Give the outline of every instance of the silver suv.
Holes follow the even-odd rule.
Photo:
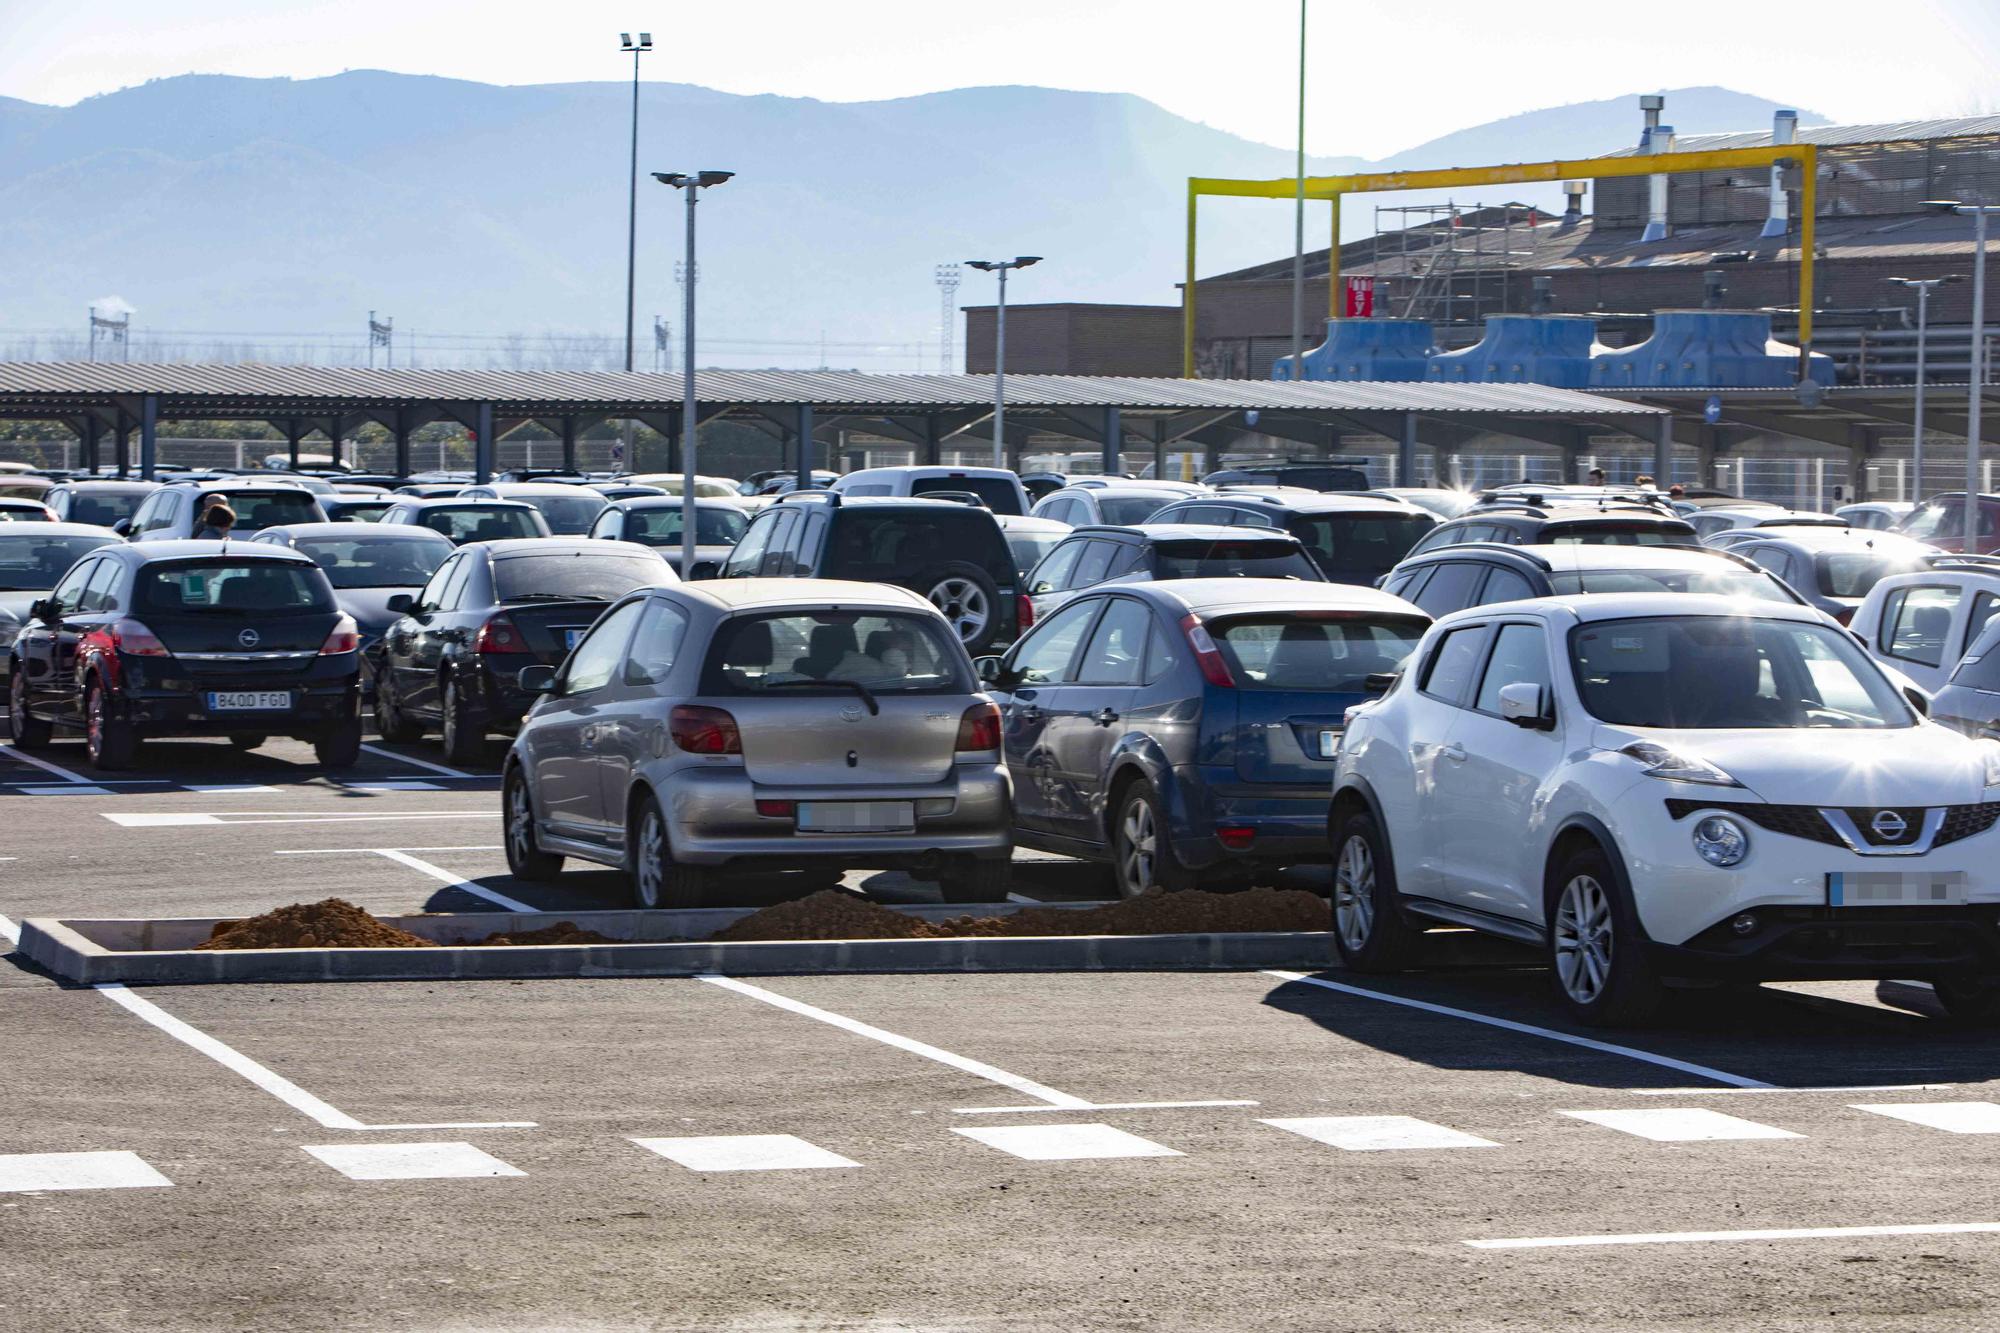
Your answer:
[[[700,906],[731,871],[802,870],[829,884],[850,868],[899,868],[941,882],[947,901],[1004,901],[1008,884],[1013,801],[1001,754],[1000,715],[943,615],[917,594],[885,585],[813,579],[740,579],[641,590],[612,605],[558,668],[529,666],[520,673],[520,686],[540,694],[507,758],[503,787],[507,859],[517,877],[547,881],[572,857],[627,869],[640,908]]]

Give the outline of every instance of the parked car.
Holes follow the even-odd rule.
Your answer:
[[[766,488],[779,482],[796,480],[796,469],[776,469],[753,472],[733,488],[740,496],[748,497],[769,494]],[[811,470],[808,475],[814,489],[828,488],[839,479],[840,473],[824,470]],[[639,479],[666,486],[674,474],[660,474],[658,478],[650,475]],[[698,479],[698,496],[701,490]]]
[[[56,479],[46,475],[22,472],[8,472],[0,475],[0,498],[43,501],[48,493],[57,483]]]
[[[633,484],[622,482],[592,482],[586,488],[596,491],[610,501],[666,496],[671,493],[659,486]],[[730,498],[734,499],[733,490]]]
[[[39,523],[59,521],[53,510],[40,500],[13,496],[0,496],[0,522],[26,522]]]
[[[1918,505],[1892,530],[1899,535],[1927,543],[1951,553],[2000,554],[2000,501],[2000,495],[1981,494],[1976,498],[1977,532],[1975,540],[1969,544],[1965,540],[1965,491],[1936,494]]]
[[[1874,583],[1851,618],[1851,628],[1877,660],[1932,693],[1942,688],[2000,608],[2000,557],[1948,556],[1934,557],[1921,572],[1890,575]]]
[[[1727,548],[1774,572],[1813,606],[1847,625],[1875,583],[1888,575],[1926,569],[1938,553],[1931,546],[1890,533],[1848,528],[1791,527],[1748,530],[1757,536],[1733,543]]]
[[[1072,483],[1071,479],[1065,474],[1053,472],[1031,472],[1020,474],[1020,480],[1032,503],[1038,501]]]
[[[1966,652],[1949,671],[1947,680],[1933,695],[1929,712],[1934,721],[1970,737],[2000,741],[2000,619],[1989,619],[1972,640]]]
[[[400,613],[390,610],[390,599],[419,592],[455,547],[440,534],[414,526],[356,522],[331,522],[263,529],[252,540],[254,544],[270,544],[295,550],[312,559],[327,576],[339,607],[353,619],[360,634],[365,693],[372,694],[379,643]]]
[[[1188,498],[1191,488],[1140,485],[1135,483],[1122,485],[1072,486],[1054,493],[1035,504],[1032,512],[1035,517],[1057,520],[1073,526],[1142,524],[1151,520],[1152,516],[1167,505]]]
[[[496,499],[525,502],[540,512],[552,534],[559,536],[581,536],[588,532],[593,521],[609,502],[605,496],[585,486],[553,482],[521,482],[469,486],[456,497],[463,500]]]
[[[1209,473],[1201,479],[1203,484],[1212,487],[1231,484],[1268,485],[1294,487],[1321,492],[1366,491],[1369,487],[1366,474],[1361,468],[1334,465],[1281,463],[1277,464],[1246,464]]]
[[[619,483],[655,487],[664,493],[677,496],[683,493],[685,478],[679,471],[665,473],[633,474],[614,479]],[[698,475],[696,479],[696,498],[725,498],[743,493],[740,484],[730,478]],[[823,474],[829,481],[837,474],[828,472]],[[773,476],[790,474],[780,472],[760,475]]]
[[[0,527],[0,683],[4,683],[11,667],[11,649],[23,625],[30,617],[30,608],[53,590],[79,558],[100,547],[120,541],[117,534],[104,527],[75,523],[18,523]]]
[[[1022,579],[1058,544],[1071,533],[1071,525],[1054,520],[1029,516],[1004,515],[996,517],[1009,549],[1017,575]]]
[[[243,537],[264,527],[326,521],[326,514],[311,491],[299,485],[244,479],[185,481],[177,478],[164,483],[145,498],[125,526],[124,532],[133,543],[192,538],[202,526],[203,515],[211,505],[221,501],[237,514],[232,534]]]
[[[469,486],[470,482],[450,481],[415,481],[394,488],[393,494],[418,499],[430,499],[454,497]]]
[[[482,757],[489,734],[513,734],[536,696],[517,685],[518,670],[531,664],[559,664],[608,605],[634,590],[676,583],[675,571],[656,552],[631,544],[611,544],[583,538],[538,538],[473,542],[453,552],[415,596],[393,595],[386,606],[398,615],[383,638],[374,699],[376,727],[385,739],[405,743],[437,730],[450,763],[471,763]]]
[[[1389,572],[1436,523],[1435,517],[1424,509],[1397,501],[1356,495],[1292,495],[1241,493],[1187,499],[1162,509],[1151,520],[1158,524],[1223,524],[1248,528],[1277,528],[1298,538],[1329,581],[1370,585]]]
[[[1934,726],[1852,639],[1807,607],[1637,593],[1483,607],[1439,620],[1425,637],[1414,664],[1379,701],[1352,710],[1341,744],[1329,828],[1335,858],[1334,935],[1343,963],[1360,972],[1407,966],[1420,932],[1435,926],[1468,927],[1538,947],[1551,962],[1557,999],[1574,1019],[1595,1025],[1643,1021],[1661,1006],[1670,980],[1916,979],[1931,981],[1948,1011],[1986,1022],[2000,1015],[2000,883],[1987,870],[2000,850],[2000,748]]]
[[[70,479],[51,488],[41,499],[58,521],[87,524],[110,528],[122,521],[129,521],[146,498],[159,488],[156,482],[78,479]]]
[[[1205,878],[1242,882],[1281,866],[1327,861],[1324,824],[1336,745],[1346,708],[1368,697],[1370,679],[1399,669],[1429,621],[1415,606],[1368,588],[1307,582],[1198,579],[1098,588],[1062,606],[1005,655],[976,664],[1001,705],[1005,753],[1015,792],[1015,840],[1023,846],[1111,862],[1122,895],[1195,887]]]
[[[1478,502],[1475,492],[1445,487],[1387,487],[1368,490],[1362,494],[1398,500],[1426,509],[1442,521],[1460,516]]]
[[[1843,527],[1851,526],[1847,520],[1832,514],[1767,507],[1744,508],[1722,507],[1708,507],[1686,516],[1688,521],[1694,528],[1698,538],[1704,540],[1726,530],[1782,526],[1810,526]]]
[[[1618,504],[1545,507],[1521,502],[1479,506],[1458,519],[1439,524],[1411,547],[1407,554],[1416,555],[1454,545],[1475,542],[1521,545],[1574,543],[1640,545],[1698,544],[1695,530],[1687,520],[1652,506]]]
[[[1774,575],[1743,556],[1703,547],[1560,545],[1511,546],[1479,543],[1453,546],[1404,560],[1384,581],[1382,590],[1410,601],[1434,618],[1479,605],[1564,595],[1648,592],[1698,593],[1796,605],[1806,601]]]
[[[548,525],[538,508],[520,501],[453,497],[399,500],[376,521],[385,526],[412,525],[438,532],[456,544],[551,536]]]
[[[84,730],[89,760],[99,771],[129,768],[143,739],[171,736],[226,736],[240,749],[253,749],[274,733],[310,741],[321,764],[338,768],[355,763],[360,744],[358,631],[317,565],[296,551],[249,542],[156,541],[102,545],[85,555],[35,608],[12,648],[9,721],[14,744],[27,751],[44,747],[56,726]]]
[[[562,664],[521,671],[520,686],[539,694],[506,760],[503,791],[508,865],[522,879],[550,880],[567,856],[628,869],[639,908],[703,906],[730,873],[805,870],[827,883],[853,867],[901,868],[941,882],[946,901],[1001,901],[1007,893],[1011,849],[1009,785],[1001,761],[1000,722],[950,624],[917,594],[883,585],[806,579],[742,579],[646,589],[617,601]]]
[[[367,495],[344,493],[321,498],[320,504],[330,523],[359,522],[377,523],[398,501],[397,497],[386,493]]]
[[[684,579],[714,578],[732,549],[748,529],[750,518],[732,497],[696,499],[696,548],[693,569],[681,569],[684,527],[684,500],[677,495],[631,499],[612,503],[599,513],[587,534],[593,538],[633,542],[659,551]]]
[[[1118,527],[1104,526],[1075,529],[1031,571],[1024,585],[1035,623],[1083,591],[1106,583],[1121,584],[1178,579],[1277,579],[1318,582],[1325,579],[1297,536],[1279,530],[1164,523]]]
[[[1880,530],[1894,530],[1917,508],[1913,502],[1867,501],[1842,506],[1834,511],[1834,516],[1843,520],[1853,527]]]
[[[932,491],[968,491],[979,495],[994,514],[1027,515],[1031,507],[1028,495],[1018,476],[1010,470],[1000,468],[905,465],[857,470],[835,479],[828,489],[852,497],[920,497]]]
[[[881,582],[903,587],[925,597],[944,614],[970,652],[982,653],[1015,640],[1025,605],[1011,553],[993,512],[929,499],[856,498],[830,491],[799,493],[758,513],[724,564],[721,578],[790,577]]]

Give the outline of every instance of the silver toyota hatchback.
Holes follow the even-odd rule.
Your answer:
[[[707,902],[719,881],[743,871],[805,870],[831,883],[848,868],[903,869],[941,883],[946,901],[1004,901],[1008,883],[1013,800],[1001,753],[1000,718],[949,623],[923,597],[892,586],[831,580],[744,579],[674,585],[637,591],[609,608],[559,667],[528,667],[519,674],[523,688],[540,693],[507,757],[503,788],[507,856],[513,873],[528,880],[549,880],[569,857],[627,869],[640,908],[699,906]]]

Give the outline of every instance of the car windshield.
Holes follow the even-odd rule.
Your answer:
[[[923,578],[948,563],[962,561],[980,565],[996,583],[1011,586],[1015,579],[1014,566],[993,515],[984,511],[957,507],[906,507],[875,510],[860,505],[835,511],[820,577],[901,584]]]
[[[295,549],[312,558],[327,575],[336,589],[395,587],[421,587],[452,550],[450,544],[433,538],[393,536],[386,535],[339,539],[303,537],[294,542]]]
[[[1712,616],[1590,622],[1570,632],[1570,653],[1577,686],[1586,711],[1604,723],[1680,729],[1881,728],[1912,726],[1909,708],[1851,637],[1834,627],[1794,621]]]
[[[1545,543],[1557,545],[1657,545],[1694,544],[1699,540],[1691,525],[1683,523],[1661,524],[1605,523],[1598,522],[1585,525],[1566,525],[1552,532],[1545,532],[1539,539]]]
[[[1364,693],[1368,675],[1397,672],[1423,636],[1428,622],[1415,617],[1327,616],[1303,613],[1279,613],[1231,619],[1219,626],[1209,626],[1239,688],[1337,693]]]
[[[129,493],[78,491],[70,494],[66,521],[98,525],[107,527],[119,521],[129,519],[148,494],[142,491]]]
[[[625,539],[652,547],[681,546],[683,537],[683,513],[679,507],[654,507],[627,511],[624,527]],[[748,515],[733,506],[729,508],[703,507],[696,510],[696,540],[698,545],[732,546],[742,537],[748,526]]]
[[[388,499],[339,502],[337,509],[338,516],[342,521],[359,522],[377,522],[394,502]]]
[[[1343,580],[1372,579],[1392,569],[1436,523],[1429,514],[1357,514],[1300,515],[1285,526],[1303,542],[1327,576]]]
[[[456,543],[547,536],[546,525],[537,521],[536,510],[470,505],[464,507],[441,507],[420,511],[417,516],[418,524],[443,534]]]
[[[1821,553],[1815,559],[1817,583],[1822,596],[1840,599],[1864,599],[1880,579],[1894,573],[1910,572],[1925,567],[1921,560],[1895,558],[1881,553]]]
[[[1155,578],[1163,580],[1193,578],[1286,578],[1317,582],[1325,580],[1303,551],[1290,543],[1270,540],[1184,539],[1153,543],[1153,566]]]
[[[539,553],[506,556],[493,561],[497,600],[503,603],[526,600],[613,600],[637,588],[656,586],[672,581],[672,570],[659,557],[605,543],[600,549],[545,554]]]
[[[17,502],[10,504],[0,504],[0,521],[21,522],[39,522],[48,521],[49,511],[38,502],[32,503]]]
[[[311,494],[304,491],[240,492],[203,494],[195,506],[196,519],[213,503],[225,503],[237,516],[231,532],[238,536],[273,526],[321,521],[323,515]]]
[[[600,494],[583,489],[572,495],[530,495],[518,497],[542,513],[551,532],[556,535],[581,535],[587,532],[595,518],[609,502]]]
[[[856,684],[874,694],[941,692],[964,693],[975,688],[964,652],[938,617],[888,611],[853,612],[817,610],[788,612],[733,619],[717,632],[705,669],[704,693],[843,694]]]
[[[1676,569],[1592,570],[1550,575],[1553,593],[1557,595],[1644,592],[1697,593],[1796,604],[1776,580],[1761,572],[1723,566],[1716,568]]]
[[[911,493],[915,496],[937,491],[970,492],[979,496],[994,514],[1021,515],[1023,511],[1015,482],[1009,478],[966,476],[916,477],[911,484]]]
[[[76,561],[91,550],[112,543],[111,539],[86,536],[52,537],[16,537],[0,536],[0,591],[40,591],[53,588]]]
[[[1144,523],[1166,505],[1184,497],[1179,496],[1153,495],[1107,494],[1100,492],[1098,502],[1105,524],[1126,525]]]
[[[249,562],[220,560],[155,566],[143,571],[138,580],[136,610],[140,613],[280,616],[328,613],[335,609],[328,583],[315,567],[274,560]]]
[[[1006,533],[1006,541],[1018,574],[1023,577],[1045,556],[1069,534],[1065,531],[1035,532],[1014,531]]]

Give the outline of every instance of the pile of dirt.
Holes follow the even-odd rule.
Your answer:
[[[563,921],[538,930],[513,932],[497,932],[469,943],[481,946],[508,946],[606,944],[621,942],[591,930],[580,928],[573,922]]]
[[[716,941],[876,939],[1325,931],[1330,913],[1324,899],[1304,891],[1257,889],[1238,893],[1154,893],[1089,909],[1030,907],[1005,915],[927,921],[852,895],[831,890],[761,909],[709,937]]]
[[[352,903],[334,897],[313,904],[293,904],[245,920],[217,922],[208,940],[195,948],[208,950],[337,947],[345,948],[436,947],[433,942],[382,922]]]

